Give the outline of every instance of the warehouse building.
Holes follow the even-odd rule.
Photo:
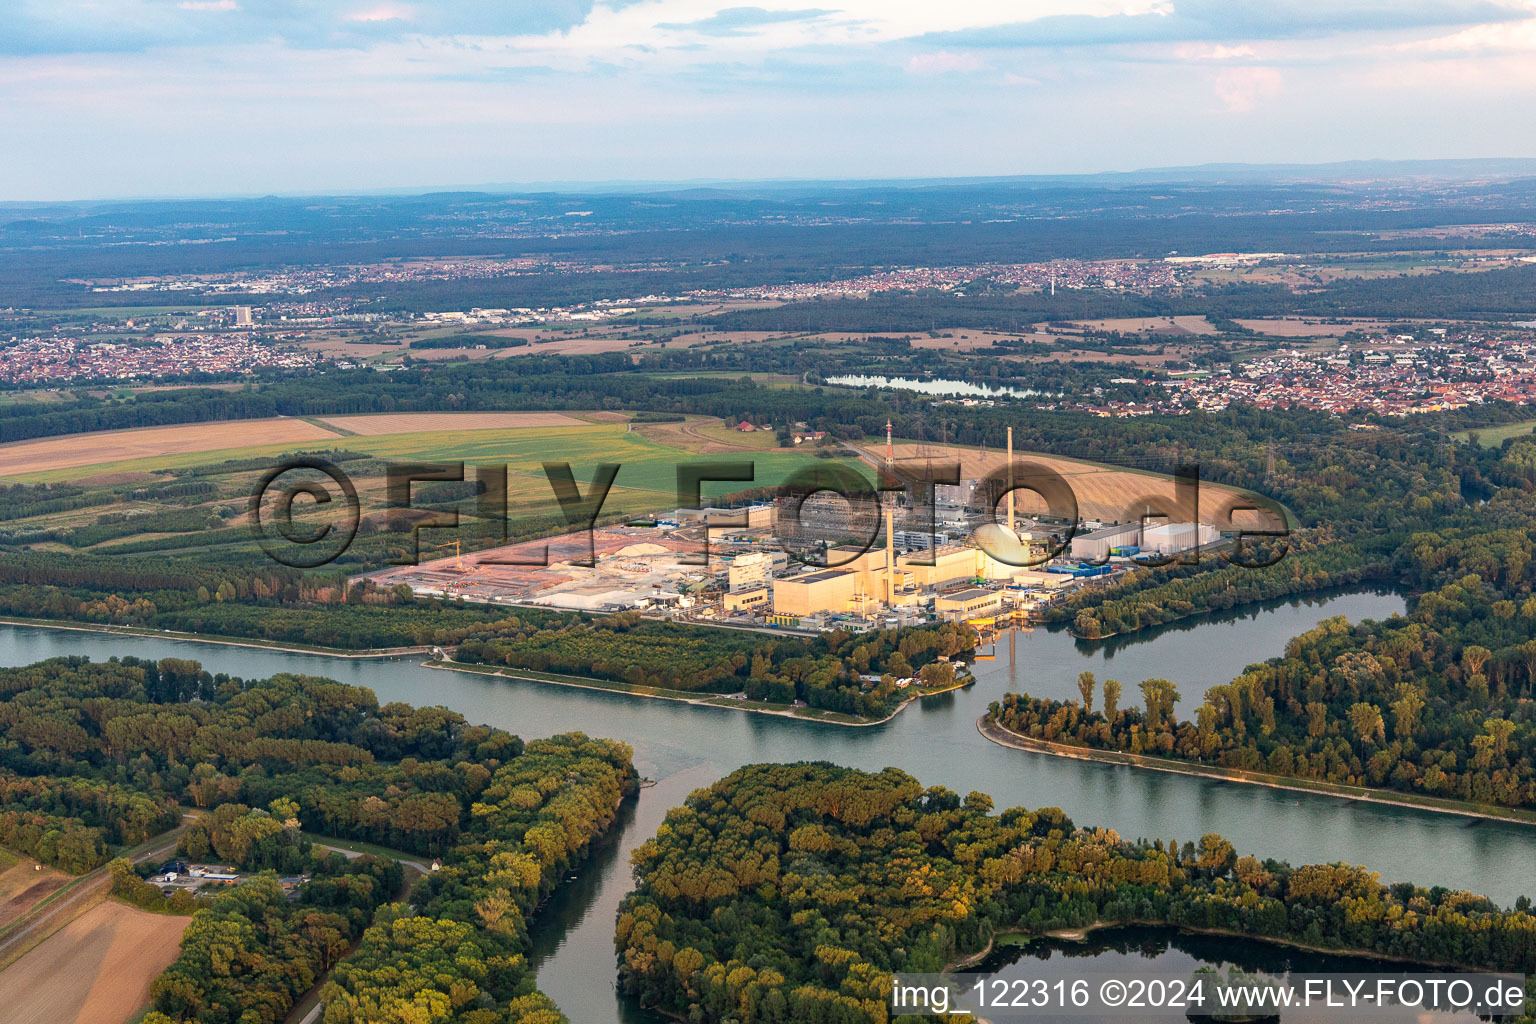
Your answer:
[[[1142,522],[1134,521],[1129,523],[1106,527],[1087,533],[1074,536],[1071,541],[1069,553],[1072,558],[1092,562],[1101,562],[1108,559],[1112,548],[1139,545],[1142,532]]]
[[[1003,596],[1000,592],[977,588],[972,588],[940,596],[935,599],[935,611],[938,616],[953,621],[963,621],[974,618],[995,616],[1002,608]]]

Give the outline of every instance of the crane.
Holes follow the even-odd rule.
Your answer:
[[[447,542],[440,544],[434,546],[434,550],[451,547],[454,549],[455,555],[456,567],[459,572],[464,572],[464,567],[461,552],[461,542],[457,539],[451,542]]]

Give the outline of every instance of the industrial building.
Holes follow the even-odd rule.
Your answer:
[[[775,580],[773,584],[773,608],[775,615],[786,615],[804,617],[829,610],[839,612],[847,611],[861,589],[862,573],[841,569],[831,569]]]
[[[1167,555],[1186,551],[1216,542],[1221,536],[1216,529],[1206,524],[1181,523],[1161,525],[1144,529],[1139,547],[1141,554]]]
[[[935,600],[935,611],[938,616],[953,621],[962,621],[983,617],[993,617],[1002,609],[1003,597],[1002,592],[980,588],[973,588],[938,596]]]
[[[747,552],[733,556],[729,564],[728,571],[728,589],[732,592],[756,589],[766,586],[770,578],[773,561],[766,552]]]
[[[1165,523],[1156,525],[1133,522],[1106,527],[1073,537],[1069,551],[1070,557],[1083,561],[1101,563],[1115,556],[1131,558],[1142,554],[1161,555],[1174,554],[1216,542],[1221,538],[1215,527],[1202,523]]]
[[[764,585],[749,590],[729,591],[722,596],[722,610],[728,614],[761,614],[771,609],[773,592],[768,586]]]
[[[1128,523],[1104,527],[1072,538],[1068,552],[1071,558],[1088,561],[1106,561],[1110,556],[1112,548],[1129,545],[1139,545],[1143,526],[1139,520]]]

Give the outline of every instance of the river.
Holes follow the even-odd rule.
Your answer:
[[[1367,865],[1385,878],[1472,889],[1508,905],[1536,875],[1536,836],[1526,827],[1026,753],[994,745],[979,737],[974,724],[989,703],[1012,688],[1045,696],[1075,696],[1076,674],[1085,669],[1124,682],[1126,704],[1137,698],[1136,682],[1157,675],[1179,682],[1188,714],[1210,684],[1229,680],[1247,664],[1281,654],[1287,641],[1327,617],[1383,618],[1404,609],[1404,598],[1386,592],[1348,592],[1319,599],[1282,601],[1105,642],[1087,643],[1044,629],[1003,635],[994,661],[977,663],[978,683],[965,690],[927,699],[880,727],[852,728],[429,668],[407,659],[362,660],[170,640],[24,627],[0,627],[0,664],[17,665],[64,654],[192,658],[211,669],[252,678],[284,671],[321,675],[372,688],[381,700],[445,705],[467,716],[532,738],[575,729],[632,743],[639,772],[658,782],[625,811],[622,827],[551,901],[533,933],[540,985],[578,1024],[636,1024],[656,1019],[619,1001],[613,990],[612,932],[616,906],[630,886],[628,851],[653,833],[668,807],[744,763],[822,759],[874,771],[895,764],[926,783],[992,794],[998,807],[1059,805],[1078,823],[1111,826],[1127,836],[1190,839],[1218,830],[1242,851],[1299,862],[1338,861]]]

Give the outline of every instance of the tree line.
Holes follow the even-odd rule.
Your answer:
[[[974,649],[975,631],[954,623],[857,633],[839,629],[812,639],[645,619],[634,611],[599,617],[554,615],[520,612],[496,623],[469,629],[455,653],[455,660],[612,680],[683,691],[745,694],[749,699],[784,704],[803,700],[808,706],[868,717],[886,715],[901,699],[896,681],[926,671],[932,679],[940,664]]]
[[[1388,886],[1366,869],[1340,864],[1292,865],[1240,853],[1217,833],[1189,841],[1127,840],[1107,828],[1078,827],[1057,808],[994,810],[990,797],[927,786],[895,768],[873,774],[823,763],[749,766],[690,796],[633,858],[637,888],[622,904],[616,930],[621,985],[646,1005],[699,1024],[908,1024],[921,1018],[889,1014],[893,972],[937,972],[989,947],[999,935],[1121,923],[1158,924],[1231,933],[1429,963],[1525,973],[1536,965],[1536,920],[1526,899],[1505,910],[1474,894],[1402,883]]]
[[[195,912],[177,960],[152,986],[157,1021],[195,1021],[199,1024],[277,1024],[300,996],[336,967],[325,994],[327,1024],[395,1019],[423,1000],[450,1011],[429,1019],[464,1024],[564,1022],[534,987],[526,966],[527,921],[559,880],[604,834],[637,781],[628,746],[575,733],[530,742],[441,708],[379,703],[370,690],[316,677],[281,675],[258,681],[208,673],[196,661],[66,657],[0,671],[0,822],[21,821],[0,838],[67,870],[86,870],[182,821],[183,806],[201,811],[178,841],[182,856],[237,866],[254,877],[212,900],[162,895],[123,860],[113,862],[113,893],[157,912]],[[303,832],[387,846],[440,863],[415,886],[407,905],[386,909],[403,883],[398,860],[364,857],[349,861],[313,845]],[[409,935],[460,935],[458,955],[403,983],[413,958]],[[302,872],[314,875],[289,898],[277,876]]]

